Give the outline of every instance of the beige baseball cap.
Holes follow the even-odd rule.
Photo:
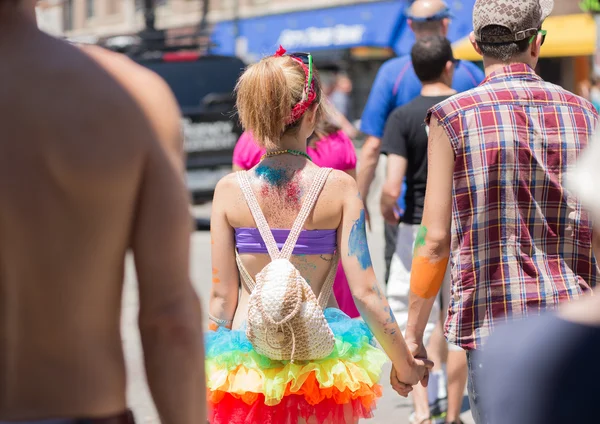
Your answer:
[[[473,13],[473,26],[476,41],[484,43],[498,44],[525,40],[537,34],[542,25],[543,21],[551,14],[554,6],[554,0],[477,0],[474,6]],[[496,25],[504,27],[510,30],[510,35],[482,37],[481,30],[490,25]]]

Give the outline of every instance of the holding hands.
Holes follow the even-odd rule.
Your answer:
[[[390,382],[394,390],[401,396],[406,397],[413,390],[413,386],[420,383],[427,388],[429,372],[433,366],[433,362],[427,359],[427,352],[422,344],[412,343],[407,341],[408,346],[413,356],[409,361],[409,366],[398,367],[393,366],[391,371]]]

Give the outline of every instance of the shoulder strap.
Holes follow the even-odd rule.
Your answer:
[[[330,269],[323,284],[321,291],[318,298],[318,303],[322,310],[325,310],[331,296],[333,292],[333,288],[336,275],[339,263],[340,255],[339,250],[334,254]]]
[[[321,168],[317,173],[315,179],[306,196],[299,214],[281,251],[280,258],[287,259],[289,260],[292,255],[295,246],[306,221],[311,213],[332,169],[330,168]]]
[[[246,171],[239,171],[237,174],[237,178],[248,205],[262,238],[265,243],[271,259],[274,260],[280,257],[280,252],[271,230],[261,210],[255,195],[251,188],[249,180]]]
[[[252,293],[256,285],[254,279],[252,278],[244,265],[242,260],[238,252],[235,248],[236,261],[238,268],[241,281],[246,287],[249,293]]]

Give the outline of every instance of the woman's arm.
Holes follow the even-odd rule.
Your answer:
[[[230,328],[236,311],[239,293],[239,275],[235,257],[235,251],[234,230],[229,224],[225,213],[226,205],[231,203],[231,193],[235,192],[236,186],[235,173],[224,178],[217,184],[213,201],[211,219],[211,245],[212,267],[212,287],[209,305],[209,313],[211,317],[209,329],[215,330],[220,326]],[[223,320],[219,325],[215,320]]]
[[[394,315],[384,295],[377,282],[372,265],[367,241],[365,223],[365,210],[357,188],[356,182],[348,176],[341,173],[335,173],[341,178],[344,192],[343,217],[338,233],[338,242],[342,263],[356,304],[362,317],[373,333],[394,365],[398,380],[406,384],[415,385],[426,376],[427,370],[422,361],[414,359],[405,342]],[[427,368],[433,364],[427,361]]]

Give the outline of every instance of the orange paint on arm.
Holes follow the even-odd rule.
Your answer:
[[[217,277],[218,271],[218,269],[216,268],[212,268],[212,282],[216,284],[220,283],[220,279]]]
[[[442,285],[447,268],[449,258],[445,258],[435,262],[428,258],[421,256],[414,256],[412,263],[410,285],[411,291],[416,295],[425,299],[429,299],[437,295]]]
[[[219,327],[218,324],[214,323],[215,322],[210,322],[209,325],[209,330],[212,331],[217,331]]]

